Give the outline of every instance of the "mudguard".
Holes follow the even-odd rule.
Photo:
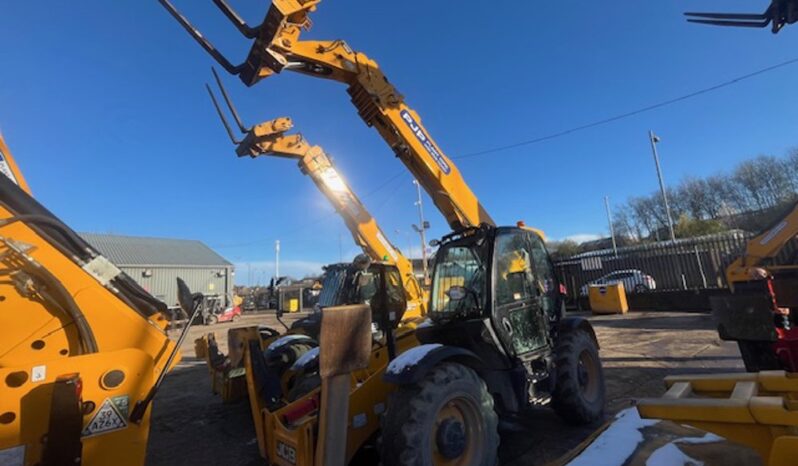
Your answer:
[[[434,343],[417,346],[401,354],[389,364],[383,376],[385,382],[398,385],[404,385],[418,382],[427,373],[439,363],[449,360],[455,361],[476,369],[484,367],[483,361],[474,353],[463,348]]]
[[[313,372],[318,371],[319,365],[319,348],[315,347],[307,352],[294,362],[290,369],[293,372]]]
[[[577,330],[581,330],[587,332],[591,337],[596,345],[597,349],[600,348],[599,343],[594,330],[590,322],[585,318],[577,316],[569,316],[561,319],[558,326],[558,330],[562,333]]]

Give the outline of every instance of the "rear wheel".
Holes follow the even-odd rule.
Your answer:
[[[212,314],[213,315],[208,316],[206,320],[206,325],[215,325],[217,322],[218,324],[218,318],[216,315]]]
[[[401,387],[390,399],[388,410],[383,418],[381,457],[384,466],[488,466],[496,463],[499,438],[497,429],[498,417],[493,407],[494,401],[483,380],[471,369],[461,364],[446,362],[436,367],[418,383]]]
[[[556,413],[565,421],[572,424],[587,424],[603,418],[603,414],[605,398],[605,386],[603,372],[596,343],[586,331],[580,330],[573,330],[561,334],[556,349],[556,360],[557,368],[556,385],[553,395],[552,406]]]

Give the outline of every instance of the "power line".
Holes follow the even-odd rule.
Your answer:
[[[454,160],[460,160],[539,143],[565,136],[570,134],[624,119],[680,102],[730,86],[737,83],[793,64],[798,63],[798,57],[748,73],[709,87],[703,88],[681,96],[656,103],[627,112],[539,137],[506,145],[499,146],[457,156],[450,158]],[[332,211],[285,233],[280,236],[289,236],[295,232],[313,226],[330,217],[337,212]],[[386,180],[373,190],[365,194],[361,199],[370,197],[385,188],[397,178],[403,174],[405,170],[400,170]],[[245,247],[272,241],[272,237],[249,242],[214,246],[219,249]]]
[[[727,81],[674,98],[650,105],[631,111],[606,118],[547,135],[528,140],[478,151],[457,156],[451,158],[456,160],[470,158],[478,156],[542,142],[561,137],[566,135],[623,119],[660,108],[714,91],[760,75],[798,62],[798,58],[795,58],[737,77]]]

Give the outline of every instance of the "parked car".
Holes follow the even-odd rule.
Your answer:
[[[656,282],[651,276],[637,269],[630,269],[628,270],[621,270],[610,273],[588,283],[582,286],[581,290],[581,295],[586,296],[588,293],[588,285],[607,285],[623,283],[625,291],[638,293],[656,289]]]

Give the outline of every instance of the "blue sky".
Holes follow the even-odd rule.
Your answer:
[[[154,0],[5,2],[0,19],[0,127],[38,199],[78,231],[201,239],[239,266],[238,281],[271,276],[274,240],[281,239],[283,271],[299,275],[357,252],[343,223],[293,162],[280,159],[237,159],[208,101],[203,84],[210,79],[210,59]],[[755,1],[576,2],[570,12],[557,2],[456,2],[327,0],[320,5],[307,39],[342,39],[378,61],[449,157],[542,136],[685,94],[794,57],[797,27],[787,27],[776,37],[767,31],[703,27],[686,23],[680,13],[688,9],[758,12],[767,5]],[[522,219],[545,230],[550,238],[607,233],[602,196],[618,204],[628,197],[654,191],[657,186],[646,133],[651,128],[663,138],[660,148],[666,183],[726,170],[740,160],[765,152],[780,155],[796,144],[797,109],[790,94],[798,74],[798,63],[672,106],[553,140],[457,161],[462,173],[495,220],[506,225]],[[289,115],[308,140],[324,147],[394,242],[403,250],[418,242],[409,225],[417,221],[412,180],[375,131],[363,125],[341,84],[285,73],[248,89],[230,76],[223,77],[247,123]],[[249,47],[209,1],[174,1],[231,59],[242,59]],[[231,2],[252,24],[261,21],[267,4],[240,0]],[[445,222],[427,200],[432,238],[448,231]]]

